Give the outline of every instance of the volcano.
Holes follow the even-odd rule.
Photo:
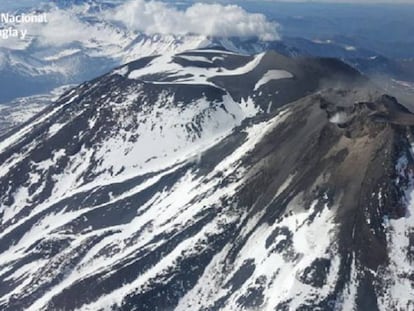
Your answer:
[[[385,94],[348,65],[333,59],[291,58],[272,52],[249,56],[212,48],[143,58],[118,68],[103,76],[72,89],[30,120],[2,136],[0,146],[0,310],[385,310],[410,310],[414,308],[414,201],[413,114],[393,97]]]

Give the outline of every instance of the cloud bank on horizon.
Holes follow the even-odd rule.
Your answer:
[[[269,22],[264,15],[249,13],[239,6],[235,5],[196,3],[184,10],[180,10],[163,2],[157,1],[131,0],[116,8],[113,12],[109,12],[108,17],[121,22],[125,24],[128,28],[150,34],[188,34],[190,33],[200,35],[226,37],[258,37],[263,40],[276,40],[280,38],[277,29],[278,25],[273,22]]]
[[[185,9],[179,9],[172,5],[156,0],[128,0],[112,9],[106,9],[98,14],[92,14],[97,18],[107,22],[116,22],[124,25],[128,32],[135,32],[150,35],[158,34],[181,35],[191,34],[205,36],[249,38],[254,37],[267,41],[280,39],[277,23],[268,21],[266,17],[262,14],[249,13],[238,5],[228,4],[218,4],[196,3]],[[38,44],[45,46],[59,46],[78,41],[87,42],[91,40],[100,41],[107,41],[119,35],[107,27],[90,24],[78,16],[83,15],[86,4],[82,4],[68,9],[63,9],[56,6],[50,7],[47,14],[49,21],[45,24],[30,25],[28,37],[34,38]],[[14,38],[7,40],[0,40],[0,47],[15,49],[25,49],[30,43]],[[16,24],[15,28],[20,29],[28,26]],[[114,38],[114,42],[123,38]]]

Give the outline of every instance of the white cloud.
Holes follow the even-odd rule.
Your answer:
[[[33,25],[38,29],[31,29],[32,33],[36,33],[39,37],[40,42],[44,44],[56,45],[60,45],[71,42],[76,41],[82,41],[90,36],[88,26],[83,23],[75,16],[62,10],[56,9],[58,10],[54,10],[48,14],[48,24],[39,25]]]
[[[268,21],[264,15],[260,14],[252,14],[247,12],[239,6],[235,5],[206,4],[200,3],[195,4],[185,10],[179,10],[162,2],[155,1],[131,0],[116,8],[114,11],[108,12],[108,17],[114,20],[122,22],[131,29],[149,34],[188,34],[190,33],[202,35],[228,37],[234,36],[239,37],[258,37],[263,40],[273,40],[280,39],[277,30],[278,25]]]
[[[118,42],[122,39],[122,34],[117,32],[116,29],[105,27],[100,23],[92,24],[82,21],[78,16],[77,8],[70,10],[65,10],[55,7],[47,12],[47,23],[37,24],[30,24],[29,27],[25,24],[15,25],[16,29],[23,29],[28,28],[28,37],[36,38],[36,41],[42,46],[58,46],[56,47],[67,45],[77,41],[86,44],[93,44],[93,42],[102,42],[110,44],[111,41]]]
[[[23,40],[12,38],[5,40],[0,40],[0,47],[16,50],[24,50],[34,42],[44,47],[59,47],[69,45],[74,42],[79,42],[87,47],[93,47],[98,44],[116,48],[125,44],[127,40],[126,36],[132,36],[137,33],[143,33],[148,35],[161,34],[183,35],[192,33],[198,35],[226,37],[258,37],[263,40],[275,40],[280,39],[277,30],[278,24],[268,21],[264,15],[248,13],[240,7],[235,5],[208,4],[198,3],[193,5],[185,10],[180,10],[175,7],[159,1],[129,0],[112,9],[97,13],[88,13],[88,5],[73,6],[69,9],[62,9],[52,5],[47,11],[48,23],[30,24],[16,24],[12,26],[20,30],[28,30],[27,38]],[[113,21],[120,22],[128,29],[124,32],[114,25],[110,25]],[[99,22],[91,23],[82,18],[89,15]]]

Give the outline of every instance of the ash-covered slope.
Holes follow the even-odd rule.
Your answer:
[[[320,85],[335,84],[350,87],[367,82],[343,63],[330,60],[292,60],[273,53],[249,57],[218,50],[197,50],[169,57],[150,57],[129,64],[69,92],[48,109],[4,138],[0,144],[0,202],[1,206],[0,255],[0,309],[5,310],[301,310],[369,310],[410,309],[414,304],[411,268],[414,220],[411,215],[413,186],[411,134],[412,115],[392,98],[354,88],[320,90]]]

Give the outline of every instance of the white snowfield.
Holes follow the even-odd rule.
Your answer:
[[[206,57],[202,56],[184,55],[179,55],[178,58],[194,62],[199,62],[211,64],[212,62],[212,60],[211,60]]]
[[[384,277],[389,282],[389,286],[385,288],[385,294],[381,299],[381,310],[386,311],[397,306],[408,306],[408,310],[414,307],[410,302],[414,297],[414,285],[409,276],[413,274],[412,255],[414,250],[410,243],[410,236],[414,231],[414,175],[412,170],[408,166],[408,157],[414,156],[414,145],[411,150],[411,154],[402,155],[398,160],[396,164],[396,169],[400,178],[408,179],[409,183],[406,187],[404,202],[408,206],[406,216],[399,219],[393,220],[384,219],[384,222],[387,227],[387,243],[389,247],[390,264],[386,269]],[[381,197],[383,193],[379,192],[377,196]]]
[[[295,77],[289,72],[285,70],[268,70],[264,75],[256,84],[254,89],[255,91],[257,90],[264,85],[273,80],[288,79]]]

